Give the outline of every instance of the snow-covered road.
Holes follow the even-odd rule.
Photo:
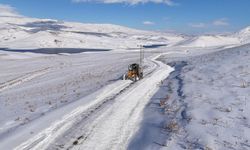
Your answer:
[[[76,149],[93,149],[125,149],[130,140],[130,137],[138,130],[139,124],[143,117],[142,113],[145,106],[148,102],[152,96],[157,90],[158,86],[157,86],[161,81],[161,80],[165,79],[172,70],[171,68],[159,62],[155,62],[159,65],[159,68],[152,74],[140,82],[137,83],[130,88],[122,94],[118,96],[116,102],[102,113],[101,115],[96,118],[94,124],[90,124],[89,133],[87,137],[84,137],[79,140],[79,145],[74,148]]]
[[[135,134],[143,117],[142,113],[144,108],[154,93],[158,90],[158,86],[161,81],[166,78],[173,69],[170,67],[156,60],[157,56],[147,60],[150,67],[146,71],[148,75],[141,81],[134,83],[130,81],[122,81],[120,80],[113,83],[80,100],[58,109],[28,124],[18,128],[13,133],[7,134],[5,138],[1,140],[0,149],[53,149],[57,148],[64,149],[70,148],[75,149],[125,149],[134,133]]]

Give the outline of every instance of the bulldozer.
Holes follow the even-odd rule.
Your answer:
[[[143,67],[144,53],[143,46],[141,45],[137,45],[140,46],[140,63],[133,63],[129,65],[128,64],[128,69],[127,73],[123,75],[123,80],[128,80],[128,79],[133,81],[135,82],[143,78],[143,69],[142,65]]]
[[[128,70],[126,74],[124,74],[123,79],[124,80],[129,80],[127,79],[134,81],[134,82],[139,80],[143,78],[143,71],[140,65],[136,63],[132,63],[134,64],[130,64],[128,67]]]

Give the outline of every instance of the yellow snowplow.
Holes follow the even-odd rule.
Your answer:
[[[127,79],[134,81],[134,82],[139,80],[143,78],[143,71],[140,65],[136,63],[132,63],[134,64],[130,64],[128,67],[128,70],[126,74],[124,74],[123,79],[124,80],[129,80]]]

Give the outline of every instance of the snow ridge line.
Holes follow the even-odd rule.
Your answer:
[[[31,80],[39,76],[46,74],[50,68],[49,67],[39,70],[29,73],[26,74],[22,76],[12,80],[8,81],[4,83],[0,84],[0,92],[1,92],[7,89],[12,88],[23,83]]]

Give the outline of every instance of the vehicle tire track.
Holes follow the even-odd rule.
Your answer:
[[[48,67],[46,68],[32,72],[26,74],[22,76],[0,84],[0,92],[1,92],[8,89],[12,88],[19,85],[23,83],[31,80],[39,76],[41,76],[45,74],[49,71],[50,68]]]
[[[155,82],[159,80],[158,78],[153,81],[147,79],[147,78],[142,80],[148,80],[144,84],[140,85],[140,81],[134,84],[128,81],[119,81],[113,85],[109,85],[100,92],[99,91],[95,94],[85,98],[84,99],[72,104],[65,108],[64,109],[63,115],[61,109],[51,113],[48,117],[45,116],[36,121],[31,123],[24,127],[20,128],[15,134],[14,139],[16,136],[20,143],[11,144],[7,137],[3,145],[13,149],[48,149],[52,147],[58,143],[57,139],[61,137],[66,133],[70,133],[78,124],[84,127],[84,122],[90,118],[94,119],[87,123],[96,124],[98,129],[101,120],[103,119],[103,115],[98,116],[96,117],[100,117],[100,120],[92,117],[97,115],[95,114],[106,112],[110,112],[109,109],[106,111],[107,106],[113,103],[113,101],[121,101],[125,105],[125,101],[126,97],[121,96],[125,93],[130,93],[135,96],[135,93],[130,91],[136,89],[137,85],[142,89],[146,87],[150,87],[155,86]],[[154,59],[150,60],[151,66],[147,72],[147,76],[152,76],[158,72],[160,72],[160,78],[165,77],[168,73],[169,68],[165,65],[159,66]],[[37,72],[26,77],[26,75],[24,79],[28,81],[38,76],[44,72]],[[93,134],[93,133],[97,129],[93,128],[94,129],[87,130],[89,134],[88,133],[85,138],[80,136],[76,138],[82,139],[87,138]],[[133,125],[137,121],[138,113],[135,113],[132,122],[129,124]],[[40,127],[38,124],[44,122],[52,121],[45,127]],[[29,135],[31,131],[38,133],[30,138],[26,136]],[[139,103],[143,97],[147,91],[143,94],[144,95],[140,94],[140,98],[135,98]],[[136,111],[140,112],[144,106],[144,102],[140,105],[140,109]],[[131,101],[131,107],[137,102]],[[88,101],[90,103],[85,104],[84,101]],[[126,116],[120,121],[126,120]],[[117,97],[121,97],[122,100],[117,99]],[[120,109],[125,109],[124,108],[123,108],[118,105]],[[22,130],[22,128],[26,128],[26,131]],[[120,140],[123,140],[123,137],[120,137]],[[24,82],[23,80],[19,85]],[[8,137],[12,139],[12,136]],[[111,112],[115,110],[112,109]],[[134,88],[130,87],[133,86]],[[21,139],[19,138],[24,137]]]

